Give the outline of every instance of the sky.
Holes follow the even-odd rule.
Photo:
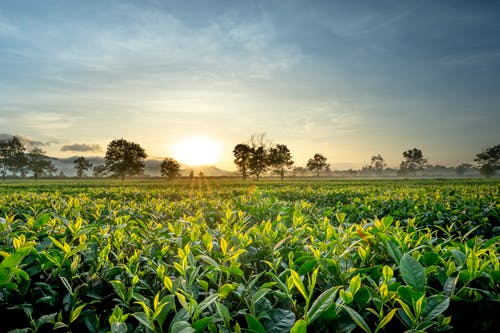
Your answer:
[[[369,163],[372,155],[381,154],[390,166],[400,165],[403,150],[420,148],[431,164],[454,165],[472,162],[477,152],[500,143],[500,1],[356,1],[233,1],[175,0],[111,1],[0,0],[0,135],[18,135],[42,146],[49,155],[62,158],[75,155],[104,156],[107,144],[113,139],[122,138],[139,143],[151,157],[175,157],[185,142],[208,141],[204,147],[218,147],[217,159],[209,161],[222,169],[234,170],[232,151],[236,144],[246,142],[253,133],[265,133],[274,143],[287,144],[298,167],[303,165],[316,153],[322,153],[334,169],[358,168]]]

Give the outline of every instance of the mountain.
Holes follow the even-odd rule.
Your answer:
[[[195,166],[181,165],[181,176],[188,176],[192,170],[195,176],[199,176],[200,172],[202,172],[204,176],[210,177],[231,176],[238,175],[235,172],[224,170],[212,165],[200,166]],[[66,176],[76,176],[76,171],[73,162],[78,156],[74,156],[66,158],[56,158],[50,157],[54,165],[58,170],[58,174],[61,170]],[[160,177],[160,169],[163,159],[153,157],[145,160],[145,174],[154,177]],[[104,164],[104,158],[96,156],[86,157],[87,161],[88,160],[95,166]],[[91,172],[87,173],[91,175]]]

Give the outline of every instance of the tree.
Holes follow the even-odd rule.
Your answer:
[[[490,147],[477,154],[474,160],[476,162],[479,164],[481,174],[487,177],[494,175],[496,170],[500,168],[500,145],[495,145],[497,146]]]
[[[405,159],[405,161],[402,161],[400,165],[400,172],[404,174],[405,173],[410,173],[414,174],[418,170],[424,169],[427,165],[427,159],[425,159],[421,150],[416,148],[414,148],[403,152],[403,156]]]
[[[384,158],[379,154],[380,155],[375,155],[371,157],[371,163],[370,165],[371,167],[376,173],[381,174],[385,168],[386,166],[386,164]]]
[[[104,165],[96,165],[95,167],[94,165],[92,172],[93,170],[93,176],[96,177],[102,177],[106,175],[106,166]]]
[[[27,158],[27,169],[32,172],[36,181],[41,176],[48,174],[50,175],[58,170],[55,167],[48,157],[44,155],[46,152],[39,148],[34,148],[29,151]]]
[[[113,176],[119,176],[123,182],[126,175],[133,176],[143,173],[144,168],[144,159],[148,156],[143,149],[138,143],[130,142],[122,138],[123,139],[115,139],[108,145],[105,160],[106,171]]]
[[[285,169],[291,168],[294,163],[290,151],[286,145],[282,144],[278,144],[269,149],[268,158],[269,165],[274,169],[274,171],[280,175],[280,179],[283,180],[284,176]]]
[[[6,179],[7,171],[15,172],[20,171],[25,166],[26,162],[26,157],[24,153],[25,149],[24,145],[21,142],[15,135],[9,140],[6,139],[0,140],[0,165],[2,176],[3,182]]]
[[[252,150],[249,145],[245,144],[237,144],[233,150],[233,154],[235,158],[234,162],[237,166],[239,172],[242,174],[243,180],[246,180],[249,170],[250,158],[252,154]]]
[[[77,171],[77,175],[80,179],[84,176],[85,172],[92,169],[93,165],[92,163],[83,156],[81,156],[76,158],[73,162],[74,163],[74,167]]]
[[[165,158],[161,164],[160,172],[162,177],[167,177],[168,179],[172,179],[176,178],[179,174],[180,170],[180,164],[175,159],[171,158]]]
[[[312,157],[314,158],[309,159],[306,165],[307,169],[311,171],[316,173],[316,176],[319,176],[321,171],[324,169],[330,168],[328,167],[331,166],[327,163],[327,158],[322,155],[322,154],[317,153]]]
[[[249,161],[249,169],[250,173],[256,176],[258,182],[261,174],[267,170],[268,166],[268,157],[267,152],[264,146],[259,146],[251,149],[251,153]]]

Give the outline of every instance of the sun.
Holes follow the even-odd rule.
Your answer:
[[[211,139],[199,137],[191,137],[178,142],[174,145],[173,149],[174,157],[180,162],[191,166],[208,165],[212,165],[219,161],[220,150],[219,143]]]

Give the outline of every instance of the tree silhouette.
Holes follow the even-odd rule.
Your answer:
[[[41,176],[45,174],[51,174],[57,171],[55,167],[48,157],[44,155],[46,152],[39,148],[34,148],[29,151],[27,158],[27,169],[32,172],[36,181]]]
[[[0,165],[2,176],[2,180],[5,181],[8,170],[14,173],[17,171],[21,171],[25,166],[26,162],[26,157],[24,153],[25,149],[24,145],[21,142],[15,135],[10,139],[0,140]]]
[[[375,155],[371,157],[371,163],[370,165],[375,172],[380,174],[381,173],[382,173],[386,166],[386,164],[384,158],[379,154],[380,155]]]
[[[84,176],[85,172],[92,169],[92,163],[83,156],[79,156],[73,161],[74,165],[75,170],[76,169],[78,178],[82,178]]]
[[[162,177],[167,177],[168,179],[172,179],[176,178],[179,174],[180,169],[180,165],[175,159],[171,158],[165,158],[161,164],[160,172]]]
[[[250,173],[256,176],[258,182],[261,174],[267,170],[268,166],[268,159],[266,150],[264,146],[259,146],[259,147],[251,149],[251,153],[249,161],[249,167]]]
[[[252,154],[252,150],[250,146],[246,144],[238,144],[234,147],[233,152],[234,157],[234,162],[237,166],[239,173],[241,173],[244,181],[245,180],[246,180],[250,167],[250,159]]]
[[[96,177],[101,177],[105,175],[106,173],[106,166],[104,165],[97,165],[92,168],[93,173],[93,176]]]
[[[143,173],[144,168],[144,159],[148,156],[143,149],[138,143],[130,142],[122,138],[114,140],[108,145],[105,157],[105,164],[107,172],[114,176],[119,176],[123,182],[126,175],[133,176]]]
[[[492,147],[488,148],[477,154],[474,160],[476,162],[479,164],[481,174],[487,177],[494,175],[496,170],[500,168],[500,144]]]
[[[280,179],[283,180],[284,176],[285,169],[291,168],[294,163],[290,151],[286,145],[282,144],[278,144],[269,149],[268,158],[268,162],[271,167],[275,169],[273,170],[280,175]]]
[[[402,161],[400,165],[400,171],[403,173],[414,173],[418,170],[421,170],[425,168],[427,164],[427,159],[425,159],[421,150],[416,148],[414,148],[403,152],[403,156],[405,159],[405,161]]]
[[[317,153],[312,157],[314,158],[309,159],[306,165],[307,169],[311,171],[316,173],[316,176],[319,176],[321,171],[325,169],[329,168],[329,164],[325,162],[327,162],[327,158],[322,155],[322,154]]]

